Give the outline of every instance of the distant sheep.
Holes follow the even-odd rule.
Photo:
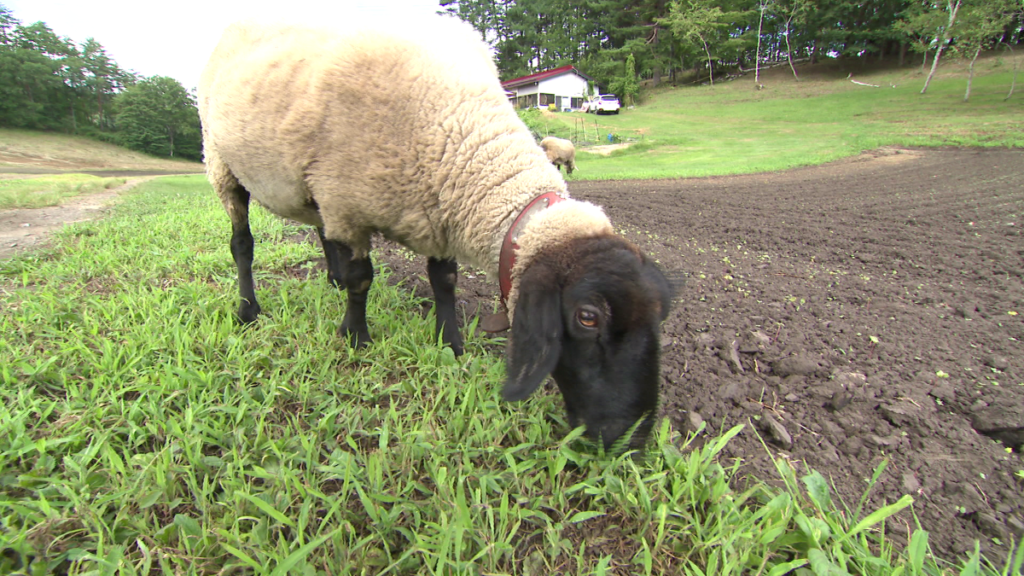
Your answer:
[[[571,174],[575,168],[575,147],[571,141],[555,137],[550,136],[541,140],[540,145],[545,152],[549,161],[559,169],[564,165],[567,174]]]
[[[261,310],[255,295],[252,268],[254,242],[247,217],[250,197],[277,214],[317,227],[332,284],[347,290],[348,304],[339,332],[360,347],[371,343],[365,307],[374,272],[370,259],[371,235],[377,232],[425,256],[436,305],[436,331],[457,355],[464,351],[456,316],[457,259],[499,278],[511,325],[503,396],[510,401],[524,399],[551,374],[562,392],[571,425],[586,424],[589,434],[609,445],[638,421],[642,421],[630,444],[637,446],[647,436],[658,403],[660,323],[669,311],[670,287],[660,269],[629,242],[615,235],[611,224],[599,206],[569,199],[563,178],[547,160],[507,99],[488,51],[471,27],[440,17],[436,23],[419,23],[418,30],[335,33],[309,28],[238,24],[228,27],[202,75],[198,91],[208,177],[232,221],[231,251],[237,267],[241,300],[237,315],[242,322],[254,322]]]

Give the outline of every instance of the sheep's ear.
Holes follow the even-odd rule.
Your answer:
[[[686,284],[686,274],[671,272],[667,273],[649,258],[644,258],[640,270],[640,274],[646,281],[648,286],[652,287],[655,291],[654,295],[657,299],[658,316],[660,320],[664,321],[672,310],[672,299],[676,297]]]
[[[513,322],[509,339],[507,359],[507,378],[502,392],[504,399],[511,401],[522,400],[529,396],[554,369],[560,356],[563,331],[560,290],[554,275],[546,266],[534,264],[524,274],[519,284],[520,290],[513,316]]]

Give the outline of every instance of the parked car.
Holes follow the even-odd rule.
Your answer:
[[[609,113],[618,114],[621,107],[619,100],[614,94],[605,94],[597,96],[589,102],[586,111],[598,114]]]

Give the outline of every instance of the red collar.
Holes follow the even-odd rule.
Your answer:
[[[499,283],[502,304],[506,305],[512,285],[512,271],[516,262],[516,253],[519,247],[517,243],[518,237],[522,230],[533,216],[552,205],[566,199],[556,192],[547,192],[533,199],[519,214],[514,221],[504,239],[499,256]]]

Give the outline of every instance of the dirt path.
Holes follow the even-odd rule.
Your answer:
[[[41,208],[0,210],[0,260],[9,258],[22,251],[40,247],[54,231],[66,224],[94,219],[103,213],[118,194],[155,177],[143,176],[130,179],[120,186],[96,193],[74,197],[57,206]]]
[[[772,482],[778,476],[755,431],[764,436],[773,454],[794,464],[800,474],[813,467],[830,480],[846,504],[854,509],[877,465],[889,462],[866,503],[873,510],[908,493],[937,553],[951,558],[973,547],[976,538],[989,558],[1003,558],[1011,536],[1024,536],[1024,479],[1015,476],[1024,466],[1020,453],[1024,437],[1024,152],[1017,150],[885,150],[830,165],[771,174],[679,180],[569,183],[573,196],[603,204],[615,224],[669,269],[691,275],[663,329],[662,413],[683,429],[703,420],[711,431],[746,423],[747,427],[727,448],[726,459],[741,459],[747,472]],[[383,245],[376,256],[410,279],[418,295],[430,296],[422,258],[412,262]],[[469,312],[493,303],[496,287],[464,272],[459,280],[460,296]],[[900,542],[915,520],[907,513],[885,527]]]

